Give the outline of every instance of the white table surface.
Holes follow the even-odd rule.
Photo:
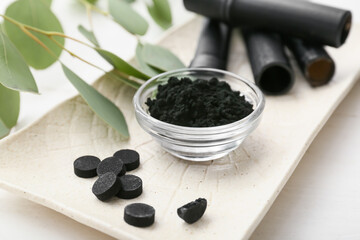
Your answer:
[[[333,239],[360,240],[360,104],[360,81],[345,99],[313,142],[291,178],[282,191],[269,211],[252,236],[251,240],[326,239]],[[114,239],[106,235],[81,224],[52,210],[0,190],[0,240],[15,239]],[[77,93],[66,80],[57,63],[45,71],[33,71],[42,95],[21,94],[21,112],[18,124],[13,132],[17,131],[29,125],[59,103]],[[101,45],[126,59],[133,55],[136,44],[136,39],[102,16],[94,13],[94,23]],[[62,23],[67,34],[75,37],[82,38],[75,28],[81,23],[88,27],[85,11],[76,0],[53,0],[52,8]],[[101,73],[63,53],[62,58],[72,69],[86,80],[91,82],[97,79]],[[355,22],[360,23],[360,2],[353,0],[316,0],[319,2],[352,10]],[[112,69],[109,65],[98,57],[97,54],[75,43],[68,41],[66,46],[85,58],[107,69]],[[193,15],[185,11],[180,0],[171,0],[175,25],[181,24]],[[144,39],[151,42],[156,41],[163,33],[160,28],[151,23],[150,31]],[[7,6],[13,0],[0,0],[0,12],[4,12]],[[141,1],[136,5],[140,12],[147,13]]]

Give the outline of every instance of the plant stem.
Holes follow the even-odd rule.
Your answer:
[[[116,73],[110,72],[108,72],[100,67],[96,66],[96,65],[89,62],[72,52],[68,49],[63,46],[51,36],[50,35],[50,39],[57,45],[67,52],[72,56],[89,65],[98,69],[99,70],[103,71],[105,74],[109,76],[113,79],[117,80],[119,79],[126,84],[136,89],[142,84],[141,82],[137,81],[137,78],[133,78],[130,76],[116,70],[114,72]]]
[[[94,30],[92,18],[91,6],[87,5],[86,6],[86,10],[87,14],[90,27],[90,29],[93,33],[94,31]]]
[[[35,41],[45,49],[45,50],[50,51],[50,50],[47,46],[31,33],[27,30],[30,29],[26,25],[19,22],[11,18],[4,15],[0,14],[4,19],[14,24],[20,28],[23,32]]]
[[[109,12],[104,11],[101,9],[90,3],[85,0],[78,0],[85,5],[87,12],[88,10],[88,9],[96,11],[100,13],[106,17],[107,17],[111,20],[115,22],[116,22],[113,18]],[[139,36],[135,34],[130,32],[124,28],[128,33],[134,36],[139,40]],[[90,27],[93,32],[93,27],[91,26],[92,24],[91,19],[89,19]],[[89,13],[88,11],[88,15],[89,17]]]
[[[95,49],[95,47],[89,44],[77,39],[72,37],[59,32],[47,32],[43,34],[47,35],[48,37],[52,36],[56,36],[69,39],[79,43],[90,48]]]
[[[117,70],[115,69],[112,71],[104,73],[111,78],[118,81],[120,80],[121,81],[127,85],[135,89],[138,89],[141,85],[143,83],[140,83],[137,81],[131,79],[130,76],[123,74]]]
[[[106,72],[105,70],[98,66],[95,66],[97,65],[91,63],[77,55],[68,49],[66,48],[61,44],[52,37],[54,36],[49,36],[50,40],[51,40],[58,46],[67,52],[73,57],[74,57],[95,68],[104,72]]]
[[[143,44],[140,37],[141,36],[135,35],[137,39],[138,44],[144,45]]]
[[[20,26],[20,28],[23,32],[37,43],[42,47],[52,56],[57,60],[58,60],[58,58],[55,53],[50,50],[43,42],[30,32],[25,28]]]
[[[50,49],[39,39],[25,28],[21,26],[20,27],[20,28],[23,32],[37,43],[47,51],[47,52],[52,53]]]
[[[90,3],[85,0],[78,0],[87,7],[89,6],[91,10],[93,10],[105,16],[108,16],[109,14],[109,13],[101,9]]]
[[[54,36],[57,36],[70,39],[93,49],[96,50],[96,48],[86,43],[71,37],[59,32],[54,32],[44,31],[40,29],[29,26],[19,22],[5,15],[0,14],[4,19],[14,24],[28,36],[36,42],[48,52],[52,56],[61,63],[63,63],[59,59],[43,42],[29,31],[33,31],[42,34],[46,36],[50,39],[58,46],[67,52],[72,56],[98,69],[111,76],[115,76],[118,75],[123,82],[128,85],[136,89],[138,88],[137,84],[139,84],[140,83],[133,79],[129,76],[118,71],[117,70],[117,74],[111,72],[107,72],[103,69],[89,62],[67,49],[64,46],[54,39]],[[131,82],[135,82],[136,84],[132,84]]]
[[[45,35],[49,37],[52,36],[57,36],[69,39],[77,42],[90,48],[94,49],[94,47],[93,46],[82,41],[66,35],[62,33],[58,32],[46,31],[30,26],[19,22],[14,19],[9,17],[5,15],[0,14],[0,16],[4,18],[6,20],[14,24],[23,29],[29,30]]]

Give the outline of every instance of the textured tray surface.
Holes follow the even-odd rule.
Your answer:
[[[95,116],[80,97],[70,99],[54,109],[30,127],[0,142],[0,187],[58,211],[76,220],[122,240],[127,239],[236,239],[248,237],[262,218],[289,177],[311,142],[333,111],[357,80],[356,72],[360,67],[360,63],[357,59],[360,53],[360,27],[355,25],[347,43],[340,49],[329,49],[336,62],[338,71],[333,81],[327,86],[315,89],[310,88],[298,72],[295,87],[288,95],[280,97],[268,97],[263,118],[259,127],[239,148],[220,160],[200,163],[194,163],[177,159],[162,150],[138,125],[135,118],[131,101],[135,91],[119,83],[103,78],[96,82],[96,87],[119,106],[126,116],[131,136],[130,141],[122,141],[119,135]],[[141,155],[141,167],[131,173],[142,177],[144,185],[144,192],[139,198],[132,200],[115,199],[107,203],[99,202],[91,192],[91,187],[95,179],[79,179],[73,173],[72,166],[74,159],[81,155],[92,154],[104,158],[123,148],[135,148]],[[200,19],[196,19],[174,31],[161,41],[162,45],[171,49],[186,62],[190,61],[196,45],[197,37],[201,24]],[[155,224],[149,228],[139,229],[126,224],[123,220],[123,210],[126,205],[135,202],[143,202],[154,206],[156,210]],[[184,204],[199,197],[205,197],[208,201],[208,208],[202,220],[192,225],[187,225],[176,215],[176,209]],[[247,78],[252,79],[243,44],[239,39],[239,33],[235,32],[231,51],[230,70]]]

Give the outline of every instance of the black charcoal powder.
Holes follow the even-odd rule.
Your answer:
[[[244,96],[240,95],[240,91],[233,91],[227,82],[221,81],[214,77],[208,81],[201,79],[192,80],[186,77],[180,79],[172,76],[165,85],[158,85],[156,99],[148,98],[146,104],[149,108],[149,112],[151,116],[161,121],[175,125],[191,127],[210,127],[223,125],[232,123],[246,117],[253,112],[253,105],[247,101]]]

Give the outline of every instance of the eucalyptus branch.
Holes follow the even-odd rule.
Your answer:
[[[141,44],[143,44],[141,39],[140,36],[136,35],[135,35],[138,43]]]
[[[28,36],[36,42],[48,52],[52,55],[54,56],[54,53],[39,39],[30,32],[28,31],[30,28],[24,24],[21,23],[5,15],[0,14],[4,19],[19,27],[19,29],[25,33]]]
[[[81,44],[91,48],[93,49],[95,48],[91,45],[82,41],[72,37],[59,32],[47,31],[42,30],[19,22],[14,19],[2,14],[0,14],[0,16],[4,18],[6,20],[16,25],[21,29],[23,29],[33,31],[44,35],[48,37],[53,36],[57,36],[75,41]]]
[[[61,62],[58,58],[43,42],[29,31],[33,31],[41,34],[46,36],[58,46],[67,52],[72,56],[89,65],[102,71],[110,76],[113,76],[113,79],[117,79],[116,76],[117,75],[121,78],[127,80],[123,82],[132,87],[136,88],[134,84],[128,83],[133,81],[138,84],[142,84],[140,80],[120,72],[121,71],[116,71],[116,74],[109,72],[92,63],[91,63],[77,55],[70,50],[64,47],[64,46],[54,39],[54,35],[55,36],[66,38],[75,41],[88,47],[96,51],[95,47],[82,41],[66,35],[62,33],[58,32],[54,32],[46,31],[21,23],[5,15],[0,14],[4,19],[14,24],[28,36],[32,39],[47,51],[50,55],[54,57],[61,63]]]
[[[117,80],[118,82],[118,77],[120,77],[122,79],[122,82],[131,87],[135,89],[138,89],[143,82],[142,82],[138,79],[128,75],[124,74],[116,69],[112,70],[114,71],[106,72],[105,74],[114,80]],[[126,81],[123,80],[124,78]]]
[[[119,76],[127,79],[128,80],[136,82],[140,84],[143,84],[145,81],[141,79],[137,78],[133,76],[128,75],[122,72],[117,69],[114,69],[114,73],[115,71],[117,76],[118,74]]]
[[[85,0],[79,0],[81,3],[85,5],[85,7],[90,7],[90,9],[95,11],[105,16],[108,16],[109,14],[109,13],[101,9],[90,3]]]
[[[90,27],[90,29],[93,33],[94,31],[93,23],[92,19],[92,15],[91,6],[87,5],[86,6],[86,10],[87,14]]]
[[[26,27],[20,26],[19,25],[20,30],[21,30],[28,36],[32,39],[42,47],[50,54],[56,57],[57,58],[53,52],[39,39],[25,28]]]
[[[130,76],[119,71],[115,69],[114,70],[113,72],[108,72],[100,67],[92,63],[91,63],[77,55],[68,49],[63,46],[52,37],[50,35],[50,38],[56,45],[60,47],[65,51],[69,53],[70,55],[87,64],[103,72],[114,79],[117,80],[116,75],[117,75],[122,78],[128,80],[126,81],[122,81],[126,84],[136,89],[139,87],[135,87],[134,84],[131,84],[127,81],[132,81],[137,83],[141,85],[143,83],[140,79]],[[116,74],[112,73],[115,72]],[[61,62],[60,59],[59,62]]]
[[[141,37],[147,32],[149,25],[147,21],[125,1],[109,0],[109,9],[105,11],[93,4],[94,0],[78,0],[85,6],[90,27],[90,31],[81,26],[79,30],[91,43],[84,42],[63,33],[63,28],[57,18],[48,7],[44,7],[40,1],[23,0],[12,3],[6,10],[6,14],[0,14],[5,23],[3,28],[7,30],[7,34],[0,33],[4,51],[0,51],[0,59],[5,62],[5,71],[0,71],[0,86],[21,91],[38,92],[37,86],[29,68],[44,69],[56,62],[61,63],[64,73],[68,79],[87,103],[98,116],[125,137],[129,136],[128,130],[124,116],[116,105],[66,67],[60,58],[61,52],[65,51],[73,57],[103,72],[108,79],[119,81],[138,90],[145,80],[159,72],[185,67],[178,58],[166,49],[154,45],[142,43]],[[122,26],[127,32],[134,36],[141,47],[137,49],[138,68],[112,53],[100,48],[95,36],[92,15],[93,11],[99,13]],[[65,46],[65,38],[90,48],[100,54],[102,58],[112,65],[114,69],[108,72],[100,67],[76,54]],[[0,117],[0,137],[8,132],[7,128],[2,127]],[[50,20],[46,25],[50,30],[43,30],[43,20]],[[150,14],[156,22],[158,16],[154,15],[148,6]],[[12,126],[16,124],[17,116],[13,115]],[[167,9],[163,9],[166,16],[172,13]],[[38,44],[46,51],[38,51]],[[157,3],[166,8],[166,3]],[[13,105],[19,103],[19,96],[16,100]],[[13,94],[19,95],[17,91],[12,91]],[[19,108],[13,113],[18,114]],[[114,122],[114,118],[120,120]],[[7,102],[4,104],[12,104]]]
[[[94,46],[91,45],[87,43],[72,37],[59,32],[50,32],[39,30],[45,33],[42,33],[48,36],[48,37],[52,36],[56,36],[72,40],[81,44],[90,48],[94,49]],[[41,33],[40,31],[39,33]]]
[[[98,66],[92,63],[91,63],[77,55],[68,49],[66,48],[61,44],[53,38],[53,36],[48,37],[58,46],[64,50],[64,51],[68,52],[71,56],[76,58],[93,67],[104,72],[106,72],[105,70]]]
[[[85,0],[78,0],[85,6],[87,13],[88,17],[90,26],[90,28],[93,32],[92,20],[91,15],[91,10],[93,10],[100,13],[109,19],[114,22],[116,22],[114,18],[112,17],[110,13],[103,10],[90,3]],[[128,33],[136,37],[138,40],[139,42],[139,37],[138,35],[131,32],[126,29],[122,26]],[[89,10],[90,8],[90,12]]]

